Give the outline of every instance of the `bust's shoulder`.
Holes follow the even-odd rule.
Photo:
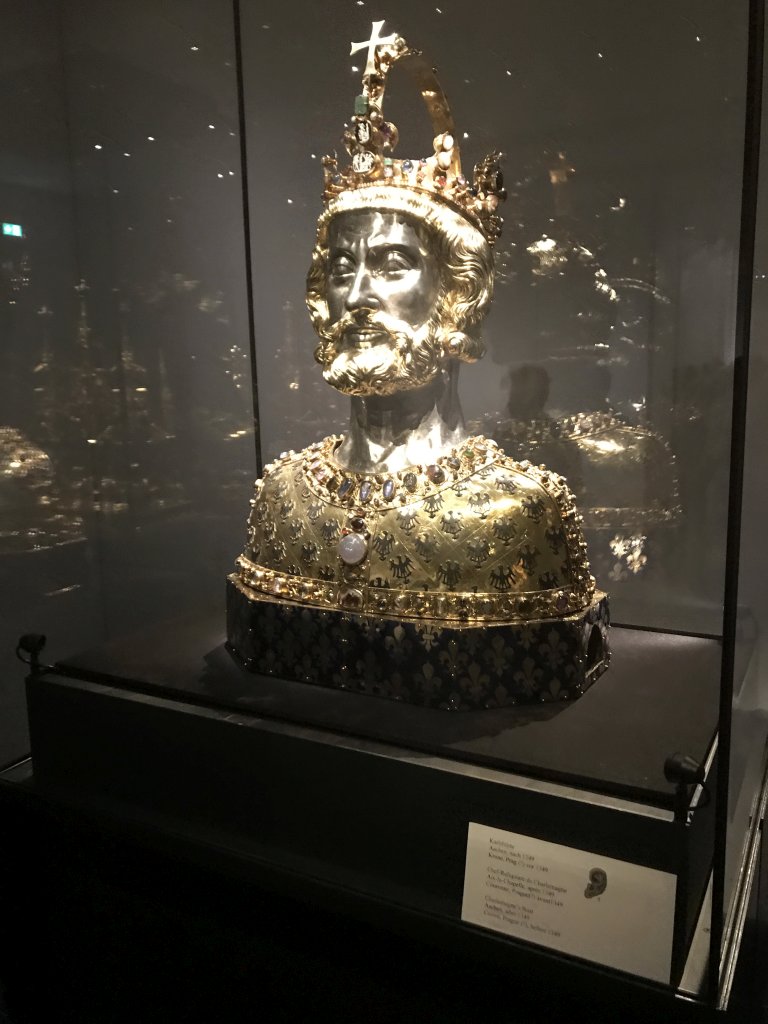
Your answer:
[[[284,452],[264,465],[261,477],[256,480],[256,492],[271,495],[284,489],[291,484],[297,484],[302,481],[306,472],[310,470],[318,470],[322,463],[339,443],[341,437],[333,435],[298,451],[291,450]]]
[[[561,516],[570,516],[575,514],[575,504],[573,495],[564,477],[542,465],[537,466],[528,461],[518,461],[506,455],[501,448],[496,447],[497,457],[485,467],[473,475],[472,482],[502,494],[516,495],[522,500],[539,502],[546,506],[555,506]]]

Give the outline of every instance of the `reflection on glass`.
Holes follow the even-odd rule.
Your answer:
[[[542,362],[514,365],[507,375],[509,394],[505,416],[485,415],[481,427],[513,457],[547,464],[565,476],[578,498],[597,576],[618,584],[636,583],[658,570],[662,575],[673,548],[672,527],[679,523],[681,512],[675,460],[667,441],[648,423],[642,368],[646,346],[642,330],[644,316],[634,298],[639,294],[665,306],[668,302],[658,289],[636,277],[614,281],[593,251],[604,249],[594,229],[588,246],[579,237],[580,225],[573,212],[568,184],[576,171],[562,151],[549,164],[552,215],[544,233],[532,243],[506,249],[504,278],[524,305],[530,305]],[[615,210],[623,211],[627,201],[620,197]]]
[[[179,9],[178,20],[148,5],[115,4],[109,9],[73,7],[52,20],[47,4],[32,4],[2,19],[3,36],[15,56],[7,71],[15,102],[8,113],[0,171],[5,229],[0,235],[0,567],[3,597],[0,658],[17,713],[0,721],[0,758],[26,752],[19,671],[4,668],[20,632],[46,632],[52,657],[63,657],[106,638],[216,600],[222,571],[235,552],[228,547],[253,472],[252,391],[248,353],[240,184],[232,170],[239,167],[232,23],[217,8]],[[197,53],[188,49],[189,32],[208,41]]]

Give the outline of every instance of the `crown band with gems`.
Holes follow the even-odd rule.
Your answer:
[[[373,22],[371,39],[363,43],[352,43],[351,54],[367,47],[368,55],[362,79],[362,93],[356,97],[351,126],[344,134],[345,146],[351,157],[351,165],[345,169],[340,168],[336,157],[324,156],[324,202],[328,205],[341,193],[372,185],[402,188],[426,194],[456,209],[481,232],[491,246],[501,234],[502,220],[496,209],[506,197],[499,165],[501,152],[491,153],[475,166],[473,183],[468,182],[461,172],[460,152],[452,116],[434,69],[426,62],[420,52],[410,49],[403,38],[395,34],[380,37],[383,21]],[[426,159],[394,159],[391,155],[398,141],[397,127],[383,118],[382,108],[387,76],[396,62],[408,71],[423,99],[432,123],[434,154]]]

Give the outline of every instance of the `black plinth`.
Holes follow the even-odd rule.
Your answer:
[[[599,593],[585,610],[566,616],[519,623],[445,622],[398,619],[302,605],[252,591],[232,575],[227,582],[227,645],[244,667],[255,672],[326,687],[350,690],[419,706],[450,711],[464,711],[576,700],[601,676],[609,664],[609,617],[607,596]]]
[[[140,692],[220,708],[232,708],[275,719],[306,724],[338,734],[387,742],[404,748],[513,771],[669,808],[674,805],[674,788],[664,777],[663,763],[671,753],[683,752],[703,761],[716,730],[719,692],[720,645],[718,640],[611,627],[613,657],[609,671],[576,702],[490,710],[457,715],[254,674],[240,668],[224,648],[220,607],[207,614],[170,622],[58,663],[57,672]]]
[[[674,812],[674,789],[663,777],[664,758],[678,750],[705,761],[715,733],[719,647],[715,640],[614,629],[612,670],[576,703],[453,715],[251,674],[239,669],[223,647],[218,615],[171,624],[70,660],[29,680],[28,699],[36,784],[48,793],[141,820],[162,821],[177,834],[203,829],[209,842],[255,861],[446,921],[446,926],[465,928],[459,921],[469,820],[672,873],[678,878],[672,980],[679,976],[703,895],[711,861],[712,807],[699,806],[690,816]]]

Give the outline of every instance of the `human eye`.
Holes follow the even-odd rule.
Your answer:
[[[333,255],[329,262],[329,274],[334,281],[342,281],[354,274],[354,263],[348,255],[342,253]]]
[[[392,277],[398,277],[402,276],[413,269],[414,263],[403,250],[395,249],[390,249],[382,253],[379,264],[379,269],[382,274]]]

